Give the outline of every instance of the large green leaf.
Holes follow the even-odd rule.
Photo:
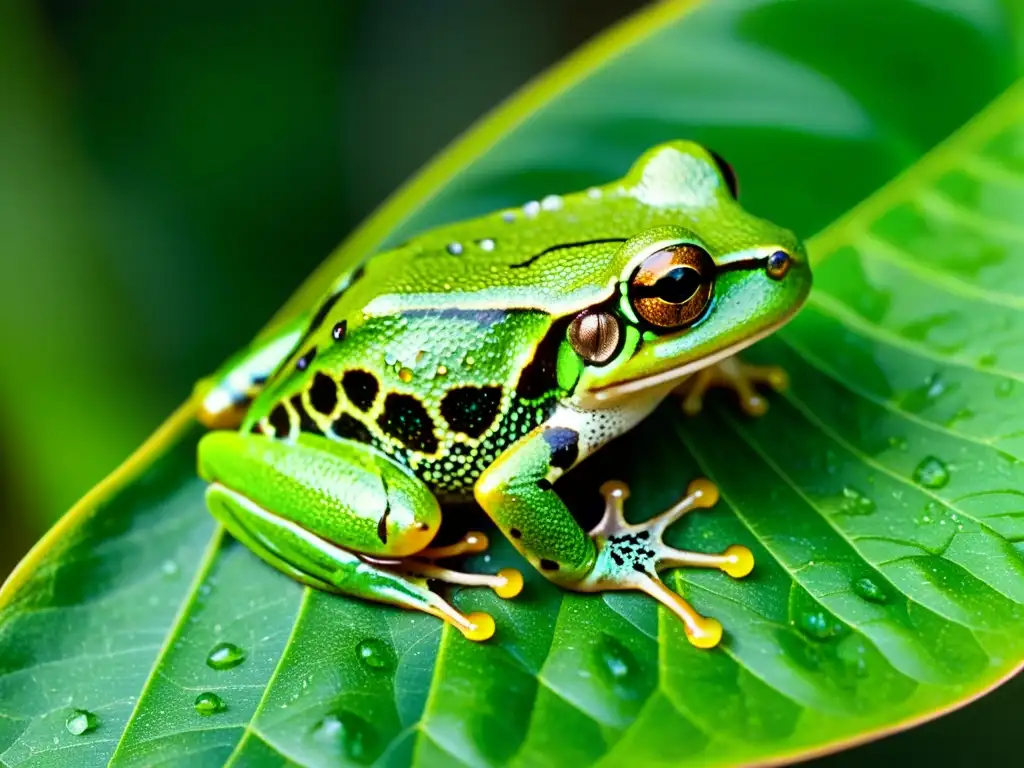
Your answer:
[[[5,586],[0,605],[0,758],[7,765],[196,765],[449,764],[730,763],[786,759],[892,730],[961,704],[1010,675],[1024,658],[1024,511],[1024,299],[1024,232],[1015,221],[1024,193],[1024,91],[1017,84],[1024,5],[986,0],[736,0],[658,6],[587,48],[490,117],[400,193],[341,249],[297,299],[317,292],[337,264],[433,223],[614,177],[647,145],[682,134],[710,142],[738,166],[749,207],[809,234],[818,278],[809,306],[787,329],[752,352],[788,366],[794,384],[761,421],[741,419],[724,397],[690,421],[671,404],[586,464],[559,486],[577,509],[595,505],[598,482],[614,474],[632,485],[631,515],[648,517],[676,499],[692,476],[707,474],[723,487],[723,502],[679,525],[678,543],[711,551],[738,540],[754,549],[758,568],[740,583],[712,573],[677,572],[672,584],[727,627],[726,641],[711,653],[690,648],[677,624],[640,595],[584,596],[562,592],[531,573],[524,596],[508,604],[479,591],[458,594],[460,606],[494,612],[500,635],[475,645],[428,617],[313,592],[286,579],[222,536],[206,512],[193,465],[197,428],[187,405],[117,474],[87,497],[39,544]],[[245,663],[225,671],[206,666],[207,653],[222,640],[245,649]],[[69,735],[64,722],[75,708],[96,713],[100,726],[82,736]],[[203,718],[191,705],[206,690],[221,695],[228,709]],[[522,561],[499,542],[483,569]]]

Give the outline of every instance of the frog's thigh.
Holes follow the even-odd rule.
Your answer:
[[[568,584],[582,580],[590,571],[597,557],[594,542],[579,525],[568,508],[552,488],[552,482],[579,460],[579,435],[575,430],[560,426],[541,426],[522,438],[499,457],[480,477],[475,487],[476,499],[507,537],[530,562],[551,580]]]
[[[280,534],[305,557],[321,560],[322,550],[305,551],[295,531],[303,531],[312,538],[346,550],[384,558],[404,557],[423,550],[441,525],[441,511],[431,491],[408,470],[370,448],[357,443],[304,434],[293,442],[279,441],[260,435],[215,431],[203,437],[199,447],[199,469],[204,479],[230,493],[215,492],[210,509],[219,516],[229,510],[231,519],[242,521],[252,532],[265,538]]]

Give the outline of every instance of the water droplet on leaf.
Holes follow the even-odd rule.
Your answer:
[[[232,643],[222,642],[214,646],[209,653],[206,660],[207,665],[212,668],[218,670],[223,670],[230,669],[239,665],[245,660],[246,656],[245,651]]]
[[[93,731],[99,726],[99,718],[93,713],[89,711],[81,709],[75,709],[68,717],[65,722],[65,728],[71,734],[77,736]]]
[[[313,738],[324,745],[335,747],[347,758],[357,763],[364,764],[370,763],[377,757],[377,735],[371,726],[363,719],[349,712],[328,715],[314,727]]]
[[[603,635],[594,645],[592,651],[593,666],[598,676],[613,689],[617,695],[628,698],[635,698],[639,693],[639,686],[641,682],[640,667],[635,655],[620,641],[610,635]]]
[[[947,485],[950,479],[948,467],[939,459],[933,456],[926,456],[915,469],[913,475],[914,481],[925,488],[934,489],[940,489]]]
[[[887,597],[885,593],[879,585],[869,577],[864,577],[856,580],[853,584],[853,589],[856,594],[867,601],[880,604],[887,602]]]
[[[813,639],[818,640],[827,640],[835,634],[836,630],[830,617],[824,611],[807,611],[799,614],[796,620],[796,625],[804,634]]]
[[[361,662],[367,666],[379,670],[388,670],[394,667],[394,658],[389,648],[382,641],[375,639],[366,639],[359,643],[356,649],[357,655]]]
[[[842,493],[842,501],[840,505],[840,512],[843,514],[863,516],[872,514],[876,508],[875,502],[855,488],[851,486],[844,486]]]
[[[210,692],[202,692],[196,698],[194,704],[195,711],[201,715],[208,716],[225,711],[227,707],[224,701],[217,694]]]

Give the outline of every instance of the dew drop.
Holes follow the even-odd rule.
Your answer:
[[[908,446],[908,442],[906,438],[902,436],[890,436],[887,441],[889,446],[897,450],[905,451]]]
[[[876,503],[871,499],[852,486],[845,486],[842,490],[842,501],[840,507],[840,513],[845,514],[858,516],[871,515],[876,509]]]
[[[446,376],[448,372],[447,367],[443,365],[439,365],[436,372],[438,376]]]
[[[161,570],[164,575],[168,577],[172,577],[178,574],[179,570],[178,564],[173,560],[168,559],[163,562],[161,566]]]
[[[67,718],[65,722],[65,728],[71,734],[77,736],[85,734],[94,730],[99,726],[99,718],[93,713],[89,711],[81,709],[75,709]]]
[[[490,238],[486,238],[478,241],[478,246],[484,251],[489,252],[494,250],[496,246],[496,241]]]
[[[530,201],[523,205],[523,213],[528,217],[535,217],[540,212],[541,206],[538,201]]]
[[[206,660],[207,665],[212,668],[218,670],[225,670],[233,668],[239,665],[245,661],[246,655],[244,650],[236,645],[228,642],[221,642],[214,646],[209,653]]]
[[[332,747],[352,761],[361,764],[371,763],[377,756],[377,735],[373,728],[363,719],[349,712],[342,712],[336,715],[332,714],[327,716],[316,725],[313,731],[313,739],[326,746]]]
[[[372,669],[381,670],[388,670],[394,667],[394,659],[389,647],[379,640],[375,639],[365,639],[357,645],[356,652],[357,656],[361,662]]]
[[[194,708],[197,713],[204,716],[208,716],[225,711],[227,707],[224,701],[217,694],[210,692],[202,692],[196,698],[194,704]]]
[[[807,611],[799,614],[796,621],[796,624],[799,630],[809,637],[816,640],[826,640],[833,636],[835,632],[835,628],[829,616],[822,611]]]
[[[503,221],[507,223],[511,223],[515,221],[516,217],[515,213],[511,211],[506,211],[502,216]]]
[[[587,190],[587,196],[592,199],[597,199],[601,198],[602,194],[602,189],[595,187],[593,187]]]
[[[541,200],[541,208],[546,211],[555,211],[561,209],[563,205],[563,199],[557,195],[548,195]]]
[[[639,686],[641,679],[639,672],[639,665],[635,656],[627,647],[614,637],[604,634],[593,646],[592,657],[593,666],[597,676],[610,686],[617,695],[624,698],[634,698],[640,694]]]
[[[913,475],[914,481],[925,488],[938,489],[945,487],[950,479],[949,471],[945,463],[933,456],[926,456],[915,469]]]
[[[453,242],[446,245],[446,250],[449,254],[454,255],[461,255],[464,249],[461,243],[457,242]]]
[[[855,593],[860,597],[870,602],[881,604],[887,602],[887,597],[882,588],[869,577],[862,577],[854,582],[852,586]]]

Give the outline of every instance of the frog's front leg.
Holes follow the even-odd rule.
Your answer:
[[[665,512],[643,523],[631,525],[623,517],[623,504],[629,493],[624,483],[609,481],[600,488],[607,502],[603,520],[587,535],[552,488],[552,482],[580,460],[579,434],[573,429],[559,426],[541,426],[517,442],[483,473],[474,490],[478,501],[517,548],[549,580],[576,591],[638,590],[645,592],[669,608],[683,621],[689,641],[702,649],[716,646],[723,630],[718,621],[700,615],[679,595],[667,587],[657,575],[660,570],[683,566],[719,569],[737,579],[750,573],[754,560],[748,548],[736,545],[717,555],[673,549],[662,542],[663,531],[689,510],[712,507],[718,499],[717,489],[709,480],[699,479],[691,483],[685,498]]]
[[[776,366],[761,366],[745,363],[738,356],[734,355],[700,370],[688,378],[674,393],[681,398],[684,412],[689,415],[696,415],[702,410],[704,396],[709,389],[721,387],[733,390],[738,396],[741,409],[749,416],[761,416],[767,411],[768,403],[758,391],[755,385],[766,385],[776,391],[784,390],[788,385],[788,377],[783,368]]]
[[[485,613],[463,614],[428,587],[428,579],[455,584],[489,586],[501,597],[512,597],[523,587],[520,572],[508,568],[495,575],[461,573],[437,566],[433,561],[487,548],[484,534],[469,534],[458,544],[434,548],[428,546],[441,524],[441,510],[430,490],[409,471],[365,445],[304,434],[291,443],[256,435],[222,431],[205,435],[199,446],[200,473],[208,482],[207,505],[229,532],[266,561],[294,578],[313,587],[427,612],[451,623],[470,639],[485,640],[494,633],[494,620]]]

